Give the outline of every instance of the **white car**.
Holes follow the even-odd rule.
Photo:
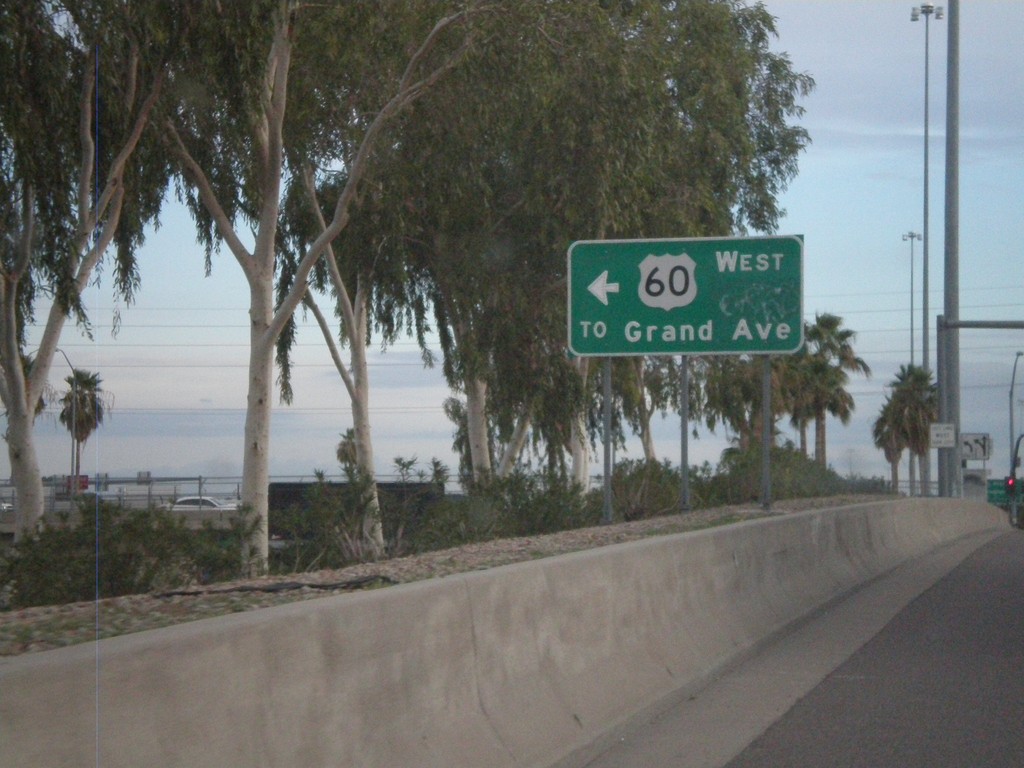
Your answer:
[[[190,496],[177,499],[170,507],[170,511],[175,512],[233,512],[238,510],[239,502],[232,500],[224,500],[203,496]]]

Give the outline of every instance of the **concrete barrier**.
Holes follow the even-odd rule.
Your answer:
[[[80,646],[0,660],[0,763],[6,766],[260,766],[351,766],[477,768],[550,765],[678,689],[697,684],[774,632],[839,595],[909,559],[975,533],[980,543],[1007,526],[1002,512],[985,504],[945,500],[903,500],[770,518],[688,534],[673,535],[355,595],[331,597],[114,638]]]

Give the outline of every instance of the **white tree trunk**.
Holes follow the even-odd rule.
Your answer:
[[[585,491],[589,489],[590,479],[590,464],[591,458],[584,414],[578,414],[573,417],[570,445],[570,452],[572,463],[572,480]]]
[[[20,541],[26,533],[30,533],[36,529],[42,517],[44,506],[44,499],[42,479],[35,448],[32,427],[35,415],[21,407],[16,413],[12,408],[8,410],[7,444],[13,482],[17,493],[15,501],[15,542]]]
[[[500,459],[496,472],[497,477],[507,477],[514,468],[525,446],[526,441],[532,422],[532,413],[528,406],[518,418],[514,432]]]
[[[274,339],[267,334],[273,317],[273,288],[270,280],[253,280],[250,284],[250,357],[249,362],[247,407],[244,431],[243,470],[241,493],[242,503],[257,518],[258,523],[243,555],[252,572],[264,572],[269,557],[268,516],[270,429],[272,411]]]
[[[569,448],[572,465],[572,480],[585,491],[589,489],[590,479],[590,462],[591,458],[585,420],[585,413],[581,412],[573,415],[571,425],[570,443]],[[586,389],[589,368],[589,358],[577,358],[576,367]]]
[[[356,466],[370,484],[366,513],[363,522],[363,538],[370,546],[376,558],[384,553],[385,546],[377,483],[369,408],[370,384],[366,351],[366,340],[368,336],[369,294],[368,287],[369,277],[357,277],[355,299],[351,300],[348,288],[339,270],[333,246],[329,244],[326,249],[326,266],[337,297],[342,319],[341,334],[347,341],[350,349],[350,371],[346,370],[330,326],[313,297],[308,293],[304,300],[317,321],[332,359],[349,395],[356,453]],[[317,201],[317,193],[311,171],[307,171],[304,180],[311,200]],[[317,203],[312,209],[322,228],[327,228]]]
[[[333,218],[307,250],[295,271],[292,288],[273,312],[274,264],[282,180],[285,164],[284,127],[294,27],[291,14],[278,13],[265,76],[264,88],[252,137],[254,160],[259,171],[256,181],[259,188],[260,210],[253,253],[249,253],[208,176],[190,152],[172,119],[163,124],[183,174],[194,185],[222,240],[240,265],[250,288],[250,359],[243,467],[242,500],[261,521],[247,551],[258,568],[265,567],[268,548],[267,529],[269,466],[269,447],[274,345],[292,314],[306,294],[308,273],[348,224],[351,207],[376,142],[386,123],[404,110],[460,60],[464,49],[459,48],[430,71],[423,72],[421,67],[445,31],[470,14],[469,10],[440,19],[412,55],[393,95],[370,122],[348,167],[347,181],[335,205]]]
[[[0,286],[0,321],[0,358],[3,377],[0,386],[7,412],[7,431],[5,435],[13,482],[17,497],[15,501],[15,542],[20,541],[26,533],[35,530],[43,515],[43,486],[34,441],[33,428],[35,409],[30,406],[30,389],[21,364],[21,350],[17,329],[17,278],[5,280]],[[24,253],[27,265],[28,251]]]
[[[467,404],[467,431],[474,482],[484,482],[491,476],[492,468],[486,411],[487,385],[483,380],[472,378],[465,381]]]
[[[633,370],[640,401],[639,407],[640,411],[640,434],[643,453],[646,461],[652,462],[657,460],[651,428],[652,409],[648,404],[646,387],[644,377],[645,357],[634,357]]]
[[[3,271],[0,293],[0,363],[4,370],[0,394],[8,414],[7,442],[13,480],[17,494],[16,515],[16,539],[35,528],[43,516],[44,494],[32,429],[36,415],[36,406],[46,390],[48,377],[67,316],[63,306],[55,299],[51,304],[30,372],[24,374],[17,318],[18,292],[32,270],[31,262],[34,248],[34,190],[29,186],[22,190],[25,202],[16,261]],[[95,155],[95,138],[92,134],[95,91],[93,52],[85,63],[79,106],[79,150],[78,207],[75,231],[65,263],[68,273],[74,276],[74,289],[79,297],[89,284],[94,271],[117,231],[125,197],[124,172],[150,119],[150,115],[162,88],[163,74],[158,75],[149,85],[146,97],[135,112],[130,132],[124,137],[113,162],[106,170],[103,189],[96,188]],[[133,71],[128,74],[133,81],[137,73]]]
[[[370,495],[364,520],[363,531],[364,537],[374,551],[374,557],[381,557],[385,546],[377,485],[375,479],[375,466],[369,407],[369,394],[370,388],[365,341],[368,311],[365,295],[362,291],[357,291],[357,299],[353,311],[355,321],[349,334],[352,386],[351,408],[355,441],[357,467],[370,482]]]

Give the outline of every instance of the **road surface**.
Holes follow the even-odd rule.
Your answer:
[[[964,540],[902,567],[813,615],[725,673],[715,683],[618,735],[593,759],[576,763],[591,768],[948,768],[1019,768],[1024,765],[1024,533],[1007,529],[1006,533]]]

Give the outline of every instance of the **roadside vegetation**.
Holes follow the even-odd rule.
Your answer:
[[[274,514],[270,520],[275,546],[271,548],[269,571],[279,575],[329,569],[501,539],[537,535],[601,525],[603,500],[600,487],[583,495],[568,478],[553,472],[515,472],[479,485],[463,495],[444,495],[438,491],[448,479],[446,468],[435,460],[429,471],[414,471],[415,462],[398,459],[395,464],[404,472],[401,492],[381,492],[379,499],[387,551],[381,556],[364,544],[365,506],[372,502],[368,482],[351,468],[346,484],[321,482],[311,487],[304,503]],[[188,529],[180,518],[163,509],[130,510],[98,500],[82,502],[76,519],[47,525],[0,554],[0,610],[79,602],[135,594],[155,593],[244,578],[251,570],[241,557],[256,520],[243,509],[228,529]],[[617,464],[612,483],[614,522],[651,519],[679,513],[680,472],[666,463],[635,460]],[[760,485],[760,451],[727,451],[716,471],[708,464],[690,469],[691,511],[757,502]],[[844,478],[820,466],[791,447],[773,448],[773,495],[776,500],[885,492],[883,479]]]

